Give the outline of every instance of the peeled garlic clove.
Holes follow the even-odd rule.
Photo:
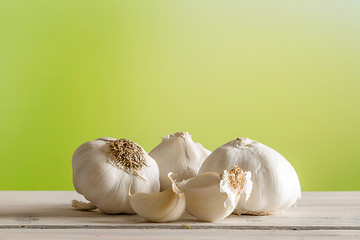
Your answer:
[[[152,222],[168,222],[175,221],[181,217],[185,210],[185,197],[184,193],[179,190],[175,183],[170,176],[171,174],[170,172],[168,176],[171,183],[171,187],[164,191],[157,193],[137,193],[133,195],[129,194],[129,198],[131,206],[137,214]]]
[[[211,171],[220,172],[224,169],[229,169],[236,164],[241,168],[252,173],[253,188],[250,199],[246,200],[242,195],[234,213],[242,213],[258,215],[266,215],[276,211],[282,210],[294,205],[301,195],[301,189],[299,179],[292,165],[279,153],[267,146],[253,140],[246,138],[239,138],[226,144],[215,150],[204,162],[199,172],[202,173]]]
[[[236,166],[232,170],[228,171],[226,170],[221,174],[213,172],[205,173],[199,175],[187,181],[183,188],[186,199],[186,211],[201,221],[214,222],[225,218],[231,214],[235,208],[240,198],[241,193],[244,192],[247,196],[251,191],[251,173],[247,172],[244,172]]]
[[[92,209],[92,204],[102,212],[110,214],[124,213],[131,214],[135,213],[130,205],[128,197],[128,189],[131,182],[132,186],[131,191],[135,193],[140,192],[145,192],[150,193],[159,191],[159,171],[156,162],[137,144],[129,140],[124,139],[102,138],[94,141],[90,141],[83,144],[75,151],[72,159],[73,175],[73,183],[77,192],[81,194],[88,200],[90,205],[75,203],[75,208]]]
[[[162,142],[149,153],[150,156],[155,159],[159,167],[160,173],[160,191],[167,189],[172,186],[169,182],[167,176],[169,172],[173,172],[175,174],[174,180],[178,182],[196,176],[202,164],[205,159],[211,152],[203,147],[200,143],[194,143],[191,136],[188,132],[176,132],[178,133],[171,134],[162,138]]]

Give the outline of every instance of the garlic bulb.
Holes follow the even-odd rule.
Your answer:
[[[179,182],[183,180],[191,178],[196,176],[202,164],[205,159],[211,152],[203,147],[200,143],[194,143],[191,136],[188,132],[178,132],[167,136],[162,137],[162,142],[152,150],[149,154],[157,163],[159,167],[160,173],[160,190],[164,190],[170,188],[171,184],[168,180],[168,173],[173,171],[174,175],[174,180]]]
[[[245,199],[247,199],[251,192],[252,185],[250,172],[244,172],[235,165],[231,171],[224,170],[222,174],[211,172],[201,174],[187,181],[183,187],[186,199],[186,211],[198,219],[198,220],[212,222],[223,219],[232,213],[236,206],[243,191],[245,194]]]
[[[131,191],[135,193],[140,192],[145,192],[150,193],[159,191],[159,171],[156,162],[137,144],[127,139],[101,138],[94,141],[90,141],[83,144],[75,151],[72,159],[73,175],[73,183],[76,191],[84,196],[91,203],[84,203],[77,201],[72,202],[74,207],[81,210],[92,209],[96,207],[102,212],[110,214],[123,213],[132,214],[134,212],[130,205],[128,198],[128,189],[131,182],[132,186]]]
[[[185,197],[184,193],[180,191],[171,177],[171,172],[168,176],[171,183],[171,187],[164,191],[157,193],[137,193],[133,195],[129,194],[129,198],[131,206],[138,215],[143,217],[152,222],[168,222],[175,221],[181,217],[185,210]]]
[[[220,172],[226,169],[230,169],[233,165],[237,165],[241,168],[252,173],[253,189],[251,195],[247,202],[242,196],[234,212],[239,214],[243,213],[245,214],[264,215],[269,214],[275,211],[282,210],[294,205],[301,195],[301,191],[299,179],[292,165],[280,154],[271,148],[253,140],[246,138],[238,138],[216,149],[204,162],[199,172],[202,173],[211,171]]]

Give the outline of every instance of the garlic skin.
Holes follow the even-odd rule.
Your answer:
[[[72,158],[73,178],[73,183],[76,191],[84,196],[91,203],[82,203],[77,201],[73,201],[73,206],[78,209],[87,210],[93,209],[95,205],[101,211],[108,214],[115,214],[122,213],[131,214],[135,213],[131,207],[128,198],[128,187],[132,182],[131,191],[135,193],[140,192],[158,192],[160,187],[159,178],[159,171],[156,162],[137,144],[129,140],[124,139],[106,138],[101,138],[94,141],[84,142],[74,153]]]
[[[236,166],[232,170],[228,171],[226,170],[221,174],[213,172],[209,172],[201,174],[187,181],[183,187],[186,199],[186,211],[201,221],[212,222],[222,220],[231,214],[235,208],[240,198],[242,192],[245,192],[244,197],[246,200],[251,192],[252,185],[251,180],[251,172],[244,172]]]
[[[72,200],[72,207],[76,209],[77,210],[85,211],[89,211],[98,208],[95,205],[90,202],[88,202],[88,203],[76,200]]]
[[[191,136],[188,132],[176,132],[178,133],[171,134],[162,138],[162,142],[152,150],[149,154],[157,163],[159,167],[160,173],[160,190],[162,191],[171,187],[171,183],[168,180],[168,173],[173,171],[174,175],[173,177],[175,181],[179,182],[183,180],[191,178],[196,176],[204,160],[210,155],[211,151],[207,150],[199,143],[194,143]]]
[[[250,199],[246,200],[242,195],[234,213],[242,214],[266,215],[276,211],[282,210],[290,207],[295,204],[297,200],[301,197],[301,189],[299,179],[293,167],[281,154],[269,147],[256,141],[246,138],[238,138],[225,144],[214,151],[204,162],[199,172],[202,173],[211,171],[220,172],[226,169],[230,169],[233,165],[237,165],[245,171],[250,171],[252,174],[253,188]]]
[[[137,193],[133,195],[129,192],[129,198],[131,206],[138,215],[152,222],[168,222],[175,221],[181,217],[185,210],[185,197],[184,193],[179,190],[175,183],[170,176],[173,173],[169,173],[168,177],[171,183],[171,187],[164,191],[157,193]]]

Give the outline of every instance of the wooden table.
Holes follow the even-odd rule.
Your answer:
[[[71,206],[71,199],[83,200],[83,198],[75,192],[69,191],[1,191],[0,196],[0,239],[112,239],[226,239],[230,238],[277,239],[360,239],[360,192],[303,192],[302,199],[298,202],[297,207],[293,207],[284,212],[269,216],[241,216],[233,215],[220,222],[212,223],[198,222],[192,217],[185,213],[180,221],[169,223],[149,223],[137,215],[106,215],[96,211],[88,212],[73,210]]]

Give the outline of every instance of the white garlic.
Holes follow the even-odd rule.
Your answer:
[[[74,207],[81,210],[92,209],[96,206],[100,211],[110,214],[122,213],[133,214],[134,212],[130,205],[128,198],[128,189],[131,182],[132,186],[131,191],[135,193],[140,192],[145,192],[150,193],[159,191],[159,171],[156,162],[137,144],[127,139],[102,138],[94,141],[90,141],[83,144],[75,151],[72,159],[73,175],[73,183],[76,191],[84,196],[91,203],[84,203],[77,201],[72,202]]]
[[[199,172],[202,173],[211,171],[220,172],[226,169],[230,169],[233,165],[237,165],[245,171],[249,171],[252,173],[253,189],[251,195],[247,202],[242,196],[234,212],[239,214],[243,213],[245,214],[264,215],[269,214],[276,211],[285,209],[294,205],[301,195],[301,189],[299,180],[295,170],[292,166],[281,154],[269,147],[253,140],[246,138],[238,138],[226,144],[225,144],[214,151],[204,162]]]
[[[245,194],[245,199],[248,198],[252,188],[251,177],[251,172],[244,172],[236,166],[232,170],[228,171],[226,170],[221,174],[213,172],[204,173],[188,180],[182,188],[185,194],[186,202],[186,211],[201,221],[214,222],[225,218],[231,214],[235,208],[243,191]]]
[[[168,176],[171,183],[171,187],[164,191],[157,193],[137,193],[133,195],[129,194],[129,198],[131,206],[137,214],[152,222],[168,222],[175,221],[181,217],[185,210],[185,197],[184,193],[180,191],[171,177],[171,172]]]
[[[191,136],[188,132],[179,132],[163,137],[162,138],[162,142],[152,150],[149,154],[157,163],[159,167],[160,173],[160,190],[164,190],[169,188],[171,184],[168,180],[168,173],[173,171],[174,175],[174,180],[179,181],[177,182],[196,176],[203,162],[206,158],[211,152],[203,147],[200,143],[194,143]]]

